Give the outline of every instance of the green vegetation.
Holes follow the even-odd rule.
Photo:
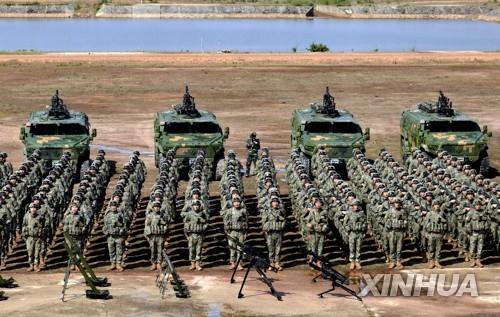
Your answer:
[[[329,52],[330,50],[328,46],[324,44],[320,43],[314,43],[314,42],[306,49],[310,52]]]
[[[289,5],[298,6],[312,6],[314,4],[313,1],[309,0],[287,0],[287,2]]]
[[[108,0],[100,0],[95,4],[94,5],[95,9],[95,13],[97,13],[104,4],[107,4],[111,2]]]

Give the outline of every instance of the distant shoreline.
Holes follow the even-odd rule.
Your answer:
[[[320,18],[365,19],[436,19],[459,20],[473,20],[500,23],[500,4],[468,5],[433,5],[365,5],[343,6],[324,5],[306,6],[278,5],[230,4],[151,4],[117,5],[103,4],[93,14],[87,13],[82,15],[72,2],[67,4],[0,4],[0,18],[101,18],[156,19],[297,19]]]

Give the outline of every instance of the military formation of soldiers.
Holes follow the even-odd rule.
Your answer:
[[[280,196],[279,186],[276,177],[276,170],[273,159],[270,156],[268,148],[263,148],[256,168],[257,173],[256,186],[256,193],[258,201],[258,209],[260,213],[262,226],[262,231],[264,232],[270,265],[279,270],[282,270],[281,261],[281,249],[284,231],[286,227],[286,215],[283,203]]]
[[[162,254],[163,249],[167,246],[167,236],[170,224],[176,217],[176,199],[179,176],[175,151],[171,150],[166,153],[162,160],[159,167],[159,173],[153,186],[151,192],[150,199],[147,205],[144,232],[144,234],[149,244],[151,257],[151,271],[160,270],[163,259]]]
[[[190,269],[200,271],[203,269],[201,261],[202,253],[202,246],[205,233],[208,228],[209,216],[208,200],[209,198],[209,177],[211,174],[211,169],[205,157],[205,153],[200,150],[193,162],[189,175],[189,180],[185,194],[185,203],[181,215],[184,225],[184,231],[188,242]]]
[[[316,186],[311,179],[309,175],[309,171],[304,164],[298,151],[293,150],[290,158],[286,165],[286,175],[289,186],[289,195],[291,200],[293,213],[298,222],[301,233],[307,243],[307,250],[319,256],[323,255],[325,237],[330,230],[328,218],[328,209],[324,207],[324,203]],[[308,262],[313,257],[308,254]],[[317,265],[322,265],[318,261]]]
[[[105,211],[104,219],[103,232],[107,237],[108,251],[110,262],[110,270],[124,271],[124,268],[126,239],[141,194],[141,190],[147,174],[147,170],[145,164],[140,158],[140,151],[134,151],[129,157],[129,161],[123,165],[122,170],[107,207]]]
[[[26,234],[23,235],[24,223],[26,212],[35,193],[42,182],[43,175],[42,173],[40,155],[39,151],[34,151],[20,167],[17,171],[12,171],[12,165],[6,161],[7,156],[5,153],[1,153],[0,170],[4,177],[4,184],[0,193],[0,267],[4,267],[7,254],[17,245],[18,241],[21,237],[28,238]],[[55,177],[52,176],[43,182],[52,184]]]
[[[318,188],[320,188],[319,193],[326,203],[326,215],[332,235],[339,241],[344,252],[349,254],[350,270],[361,269],[361,260],[360,256],[361,244],[365,235],[367,226],[366,215],[362,208],[362,205],[354,190],[348,182],[342,180],[341,174],[337,171],[326,150],[320,147],[311,160],[311,172]]]
[[[83,254],[86,245],[103,204],[105,198],[106,190],[111,174],[109,163],[105,157],[105,151],[100,149],[95,158],[87,169],[83,171],[78,188],[71,198],[63,217],[62,226],[63,232],[72,238],[79,249],[75,251]],[[75,270],[75,266],[73,263],[71,269]]]
[[[409,236],[417,248],[427,260],[429,268],[441,268],[440,260],[442,244],[445,239],[459,247],[460,253],[465,255],[465,259],[472,266],[482,267],[481,255],[486,235],[491,234],[495,243],[498,243],[498,234],[495,230],[498,226],[498,187],[489,183],[485,185],[483,179],[469,176],[475,172],[466,172],[459,167],[458,160],[445,153],[440,153],[433,161],[420,151],[416,151],[408,161],[408,168],[402,167],[388,151],[382,150],[373,165],[359,150],[355,150],[353,158],[348,162],[348,170],[351,181],[355,186],[357,194],[366,204],[370,232],[378,243],[380,250],[384,251],[389,268],[402,268],[401,259],[404,239]],[[468,166],[465,170],[470,171]]]
[[[221,203],[221,209],[220,213],[223,219],[225,232],[228,237],[228,241],[230,254],[230,269],[234,269],[238,260],[241,256],[239,244],[244,244],[248,227],[248,214],[243,195],[244,191],[241,175],[242,166],[233,150],[229,150],[226,158],[223,163],[222,170],[222,175],[220,183]],[[240,263],[238,269],[243,269]]]

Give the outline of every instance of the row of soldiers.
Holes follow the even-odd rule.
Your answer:
[[[140,151],[134,151],[129,157],[129,161],[124,164],[119,178],[112,194],[112,198],[109,202],[106,208],[104,217],[103,232],[107,236],[108,251],[110,262],[110,270],[124,271],[124,267],[126,239],[128,234],[141,193],[142,186],[145,180],[147,174],[147,170],[145,164],[140,158]]]
[[[5,173],[9,175],[0,192],[0,261],[1,267],[5,265],[7,254],[16,246],[18,241],[21,237],[22,229],[26,208],[31,201],[32,196],[41,184],[43,175],[42,174],[40,155],[40,151],[34,151],[21,165],[18,170],[11,172],[12,167],[4,161],[2,166],[5,170]],[[6,158],[6,155],[1,156]]]
[[[79,249],[75,251],[83,254],[85,247],[88,243],[92,230],[97,222],[99,213],[103,206],[106,193],[106,189],[112,172],[111,171],[109,162],[105,158],[105,151],[100,148],[95,158],[87,169],[83,171],[78,188],[71,198],[68,207],[64,213],[62,228],[64,233],[68,234],[72,238]],[[70,267],[75,271],[75,264]]]
[[[4,185],[12,174],[13,172],[13,168],[12,164],[8,161],[7,162],[8,154],[4,152],[0,152],[0,187],[3,187]]]
[[[177,166],[175,150],[171,150],[166,153],[161,161],[159,168],[159,173],[151,190],[150,197],[146,211],[144,234],[149,244],[151,265],[150,271],[161,270],[163,250],[167,245],[167,236],[170,224],[176,217],[176,199],[179,176]]]
[[[499,242],[500,208],[499,204],[500,194],[500,187],[493,182],[483,179],[482,175],[478,175],[474,172],[460,171],[449,166],[442,165],[444,158],[450,156],[445,153],[441,152],[438,159],[431,160],[427,157],[421,159],[421,152],[415,151],[414,157],[418,158],[408,163],[414,166],[407,177],[416,185],[412,186],[417,195],[427,189],[432,191],[422,195],[440,195],[445,198],[442,208],[448,222],[448,240],[458,246],[460,255],[464,254],[466,262],[470,261],[471,266],[482,266],[480,260],[484,243],[491,240],[498,250]],[[452,162],[456,162],[457,160],[452,157]]]
[[[241,256],[240,249],[238,244],[244,244],[248,227],[248,214],[243,195],[244,189],[241,174],[242,166],[240,161],[236,157],[234,150],[229,150],[222,166],[222,174],[220,182],[221,204],[221,209],[220,213],[223,220],[225,232],[228,238],[228,242],[230,254],[230,269],[234,269],[238,260]],[[243,269],[240,263],[238,269]]]
[[[320,189],[320,196],[324,199],[327,204],[327,215],[333,235],[337,241],[341,242],[342,248],[344,252],[348,251],[349,254],[350,270],[361,269],[361,260],[360,255],[361,245],[366,232],[367,224],[366,215],[363,211],[361,201],[358,199],[354,189],[346,182],[341,179],[341,175],[337,172],[334,164],[325,149],[320,147],[311,160],[311,170],[315,180],[316,184]]]
[[[211,174],[211,170],[204,153],[201,149],[196,156],[191,167],[188,184],[186,189],[184,206],[181,212],[181,217],[184,224],[184,231],[188,242],[190,270],[196,270],[200,271],[203,269],[201,261],[202,251],[202,246],[205,233],[208,229],[210,213],[208,204],[209,194],[209,177]]]
[[[328,210],[324,207],[324,203],[316,186],[310,178],[308,170],[304,164],[297,150],[293,150],[290,158],[285,167],[286,176],[289,186],[289,194],[291,199],[292,211],[299,224],[299,228],[306,243],[308,252],[312,252],[320,256],[323,254],[324,244],[325,238],[330,229],[328,218]],[[308,256],[309,262],[312,256]],[[321,265],[321,263],[316,264]]]
[[[286,227],[286,215],[283,203],[280,196],[279,186],[276,177],[276,168],[267,148],[263,148],[256,167],[256,194],[258,201],[258,208],[261,218],[262,229],[265,235],[266,243],[270,265],[279,270],[282,270],[281,262],[281,249],[284,231]]]

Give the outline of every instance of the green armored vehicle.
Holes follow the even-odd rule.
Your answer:
[[[488,174],[489,170],[488,148],[487,141],[492,135],[485,125],[481,131],[479,124],[463,113],[453,110],[452,103],[441,91],[437,102],[425,102],[417,105],[417,109],[407,110],[402,113],[400,122],[401,132],[401,151],[403,160],[406,160],[414,150],[420,149],[432,157],[437,156],[438,152],[445,150],[450,154],[457,157],[465,163],[471,164],[483,174]]]
[[[179,167],[181,176],[185,178],[196,155],[199,150],[203,150],[206,158],[212,168],[213,173],[212,178],[217,179],[221,176],[216,172],[219,170],[224,158],[224,143],[229,135],[229,128],[225,128],[223,132],[214,114],[208,111],[197,109],[195,103],[194,99],[189,93],[187,85],[186,90],[181,104],[174,106],[172,110],[156,113],[154,123],[155,163],[158,168],[161,161],[162,155],[171,149],[175,149],[177,156],[181,163]]]
[[[363,133],[361,128],[350,112],[336,108],[334,97],[330,94],[328,86],[324,95],[322,104],[317,103],[313,103],[307,108],[295,110],[293,113],[291,135],[291,145],[293,149],[298,149],[307,168],[310,166],[310,160],[313,155],[320,146],[324,147],[339,171],[345,175],[345,165],[348,159],[352,157],[353,149],[357,148],[365,153],[365,141],[369,140],[369,128]]]
[[[89,165],[90,147],[90,143],[96,136],[96,129],[90,130],[90,124],[87,115],[82,112],[68,110],[66,106],[56,90],[55,94],[52,98],[51,105],[45,110],[33,112],[30,114],[25,126],[20,128],[20,139],[25,145],[24,153],[26,157],[32,154],[34,150],[39,150],[41,154],[41,158],[46,163],[48,168],[61,157],[63,151],[70,151],[72,155],[72,161],[79,173],[81,166],[85,171],[85,167]]]

